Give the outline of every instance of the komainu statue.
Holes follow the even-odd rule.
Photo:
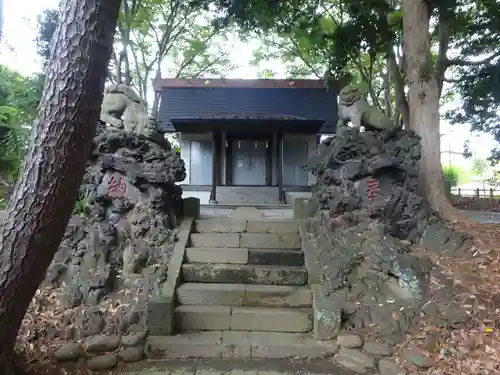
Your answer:
[[[339,128],[346,125],[350,120],[354,128],[359,128],[363,126],[369,130],[386,130],[394,127],[395,125],[389,116],[376,107],[369,104],[367,100],[359,89],[355,86],[351,85],[347,85],[339,92],[339,103],[337,128]]]
[[[125,84],[120,83],[118,84],[112,84],[105,88],[104,93],[103,101],[101,109],[100,120],[114,127],[149,138],[156,138],[159,132],[157,127],[156,120],[152,117],[148,115],[144,102],[138,94],[129,86]]]

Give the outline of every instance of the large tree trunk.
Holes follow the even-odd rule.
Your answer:
[[[18,331],[27,309],[53,257],[59,246],[76,200],[78,188],[82,180],[99,116],[107,68],[111,53],[114,33],[121,0],[69,0],[63,2],[54,47],[36,122],[36,133],[27,153],[24,169],[8,205],[4,224],[0,231],[1,254],[0,261],[0,375],[11,375],[13,349]]]
[[[444,219],[453,221],[459,218],[458,212],[450,202],[446,193],[440,155],[439,116],[439,92],[430,49],[429,23],[430,19],[428,4],[427,0],[403,0],[404,53],[406,57],[408,82],[409,86],[410,128],[416,132],[421,138],[422,154],[420,169],[420,177],[423,193],[434,211]]]

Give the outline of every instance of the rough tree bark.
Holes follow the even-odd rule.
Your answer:
[[[430,15],[427,0],[402,0],[403,18],[404,50],[406,58],[409,93],[409,127],[421,137],[422,155],[420,173],[420,177],[423,193],[434,211],[445,220],[454,221],[462,218],[450,202],[446,193],[440,155],[439,116],[439,90],[432,59],[429,30]]]
[[[27,153],[24,170],[17,183],[7,209],[4,225],[0,230],[0,346],[0,375],[11,374],[13,349],[18,331],[30,302],[59,246],[76,200],[78,188],[82,180],[99,116],[107,67],[112,49],[113,38],[121,0],[69,0],[62,3],[61,14],[55,37],[55,43],[36,122],[36,132]]]

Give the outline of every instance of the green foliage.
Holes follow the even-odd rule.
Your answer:
[[[162,76],[177,78],[196,78],[204,75],[213,76],[223,75],[227,70],[233,68],[228,58],[230,49],[223,34],[226,30],[221,25],[216,23],[210,12],[202,12],[196,4],[181,0],[154,0],[140,1],[128,0],[123,3],[123,16],[119,22],[117,37],[127,49],[128,53],[135,65],[133,69],[132,80],[143,98],[147,101],[147,94],[152,74],[159,66],[163,67]],[[125,4],[130,4],[128,15],[125,9]]]
[[[27,148],[31,125],[37,113],[37,108],[41,94],[43,82],[41,76],[28,77],[24,77],[18,73],[4,66],[0,66],[0,174],[2,178],[6,178],[11,180],[16,178],[19,172]]]
[[[264,61],[262,56],[285,61],[289,75],[298,77],[313,76],[339,79],[344,78],[365,85],[373,104],[381,104],[383,98],[388,104],[396,98],[394,94],[407,84],[405,66],[402,56],[402,9],[400,0],[307,0],[303,1],[293,0],[196,0],[196,4],[215,4],[226,22],[235,21],[245,30],[250,30],[265,37],[266,47],[273,46],[272,51],[258,51],[254,61]],[[440,94],[444,100],[456,99],[457,107],[446,115],[453,123],[469,123],[473,131],[487,131],[500,143],[500,8],[497,0],[429,0],[431,51],[421,51],[426,54],[432,52],[432,58],[419,68],[424,79],[436,78]],[[394,69],[383,67],[394,52],[398,66],[398,71],[395,78]],[[389,89],[384,80],[389,69],[392,73]],[[492,154],[493,160],[500,160],[500,146]],[[404,107],[399,95],[398,111]],[[385,93],[379,90],[383,85]],[[376,67],[378,63],[382,69]]]
[[[287,77],[292,79],[305,78],[327,79],[328,84],[333,83],[337,87],[348,82],[360,86],[362,90],[368,93],[368,100],[391,116],[395,116],[395,91],[389,79],[386,58],[387,52],[401,40],[402,13],[398,7],[394,7],[386,0],[362,0],[348,1],[336,0],[318,1],[314,0],[300,1],[291,0],[275,1],[243,0],[231,1],[220,0],[215,2],[225,22],[234,21],[242,28],[244,35],[261,37],[262,45],[254,54],[252,64],[259,67],[270,65],[277,60],[284,65]],[[214,3],[212,0],[203,3]]]
[[[28,144],[29,128],[10,126],[5,126],[8,130],[2,140],[0,140],[0,173],[10,181],[16,180],[21,169],[22,164]]]
[[[51,41],[56,29],[59,18],[59,9],[45,9],[39,16],[37,22],[37,35],[35,40],[36,44],[37,53],[42,59],[44,70],[48,64],[50,59],[51,45]]]
[[[461,181],[460,178],[462,171],[458,167],[451,165],[447,165],[449,166],[443,166],[444,179],[451,187],[455,186]]]
[[[179,134],[177,133],[172,133],[167,135],[167,138],[170,143],[172,148],[178,153],[180,154],[180,149]]]
[[[130,83],[137,89],[144,100],[148,102],[147,96],[152,75],[161,66],[166,70],[161,73],[165,76],[179,78],[196,78],[202,75],[221,75],[226,69],[231,67],[228,57],[228,51],[224,49],[224,41],[221,37],[222,27],[214,24],[210,14],[204,14],[195,4],[182,0],[125,0],[122,4],[122,9],[118,22],[116,41],[120,43],[122,49],[115,51],[114,57],[115,74],[113,79]]]
[[[486,183],[495,190],[500,186],[500,171],[496,170],[492,173],[491,177],[486,180]]]
[[[322,1],[313,0],[305,1],[292,0],[276,1],[244,0],[232,1],[220,0],[215,2],[221,13],[225,15],[225,20],[234,20],[246,30],[251,30],[260,34],[276,33],[281,37],[291,37],[295,42],[293,47],[315,58],[321,57],[322,68],[328,78],[340,79],[350,75],[349,63],[358,59],[363,55],[367,55],[374,59],[380,54],[385,54],[396,38],[399,31],[400,23],[395,21],[400,17],[397,9],[392,8],[388,0],[352,0],[347,2],[338,0]],[[200,3],[215,3],[209,1]]]
[[[183,0],[123,0],[119,16],[115,38],[115,50],[110,62],[109,79],[114,82],[121,82],[132,85],[148,104],[148,94],[153,73],[161,66],[166,68],[162,75],[178,78],[196,78],[203,75],[220,76],[233,67],[228,58],[230,49],[223,35],[227,29],[222,27],[209,12],[204,12],[194,3]],[[37,42],[38,52],[46,64],[50,54],[50,42],[58,20],[58,12],[54,10],[46,10],[39,18]]]
[[[88,217],[91,211],[93,202],[92,197],[92,195],[88,192],[81,190],[80,189],[79,194],[77,200],[75,203],[74,209],[73,211],[75,215],[78,215],[84,217]]]
[[[261,37],[264,45],[254,54],[253,65],[267,67],[277,60],[284,63],[288,78],[315,77],[346,81],[359,85],[368,93],[370,101],[395,117],[397,96],[399,112],[404,106],[397,93],[405,92],[406,74],[402,51],[402,8],[398,0],[153,0],[124,0],[115,39],[123,49],[115,52],[112,79],[121,80],[120,71],[124,57],[130,66],[126,69],[132,83],[146,100],[149,82],[153,73],[160,66],[164,67],[163,76],[182,78],[193,78],[205,75],[223,75],[232,67],[227,57],[230,46],[222,35],[236,23],[247,36]],[[444,99],[457,98],[458,107],[446,115],[453,123],[470,123],[473,130],[488,131],[500,143],[500,43],[500,8],[496,0],[430,0],[432,56],[421,69],[421,75],[426,78],[437,77],[439,88],[446,80],[453,84],[442,92]],[[54,14],[47,13],[44,18],[48,24],[39,30],[45,33],[43,40],[48,41]],[[275,72],[270,69],[261,70],[261,77],[275,77]],[[500,159],[500,148],[493,153],[493,158]],[[396,63],[396,70],[391,69],[390,58]],[[454,58],[449,57],[447,51],[453,51]]]
[[[455,34],[450,47],[455,49],[461,59],[453,75],[454,88],[459,98],[458,107],[450,111],[446,115],[454,123],[469,124],[472,131],[489,132],[496,141],[500,143],[500,42],[500,8],[497,1],[491,0],[475,0],[472,5],[472,1],[462,1],[469,4],[453,21],[453,30]],[[500,161],[500,149],[498,145],[492,152],[492,161]]]
[[[478,176],[482,178],[490,168],[490,164],[487,160],[480,158],[474,158],[472,161],[472,172]]]

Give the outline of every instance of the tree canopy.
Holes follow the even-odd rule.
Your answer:
[[[443,175],[440,165],[439,112],[439,101],[449,96],[446,89],[448,83],[458,84],[460,94],[469,96],[484,89],[483,96],[468,97],[450,117],[460,122],[475,118],[473,129],[490,125],[489,132],[499,132],[492,107],[499,101],[488,91],[495,64],[500,53],[500,45],[494,43],[498,38],[499,11],[497,2],[493,0],[310,0],[303,1],[291,0],[192,0],[198,6],[204,6],[207,10],[215,4],[224,23],[236,22],[244,31],[260,35],[276,44],[275,51],[293,62],[302,62],[302,68],[317,76],[324,76],[329,83],[343,81],[362,83],[371,101],[386,111],[397,122],[401,121],[422,136],[422,183],[432,207],[438,212],[448,211],[447,218],[452,218],[452,210],[442,189]],[[305,70],[295,69],[296,73],[303,74]]]
[[[180,0],[123,0],[121,7],[115,37],[114,49],[107,78],[113,82],[120,82],[133,85],[147,103],[151,80],[155,74],[163,74],[168,77],[177,78],[195,78],[205,74],[213,75],[224,75],[232,66],[228,58],[230,49],[225,38],[226,29],[214,21],[213,13],[205,12],[196,4]],[[45,10],[39,19],[37,43],[38,52],[46,63],[50,51],[50,43],[58,16],[58,10]]]
[[[245,30],[262,36],[265,45],[256,56],[257,62],[272,56],[279,56],[287,63],[289,74],[298,78],[306,75],[325,76],[337,79],[346,77],[364,87],[371,101],[393,115],[400,112],[407,123],[407,99],[405,93],[407,81],[402,36],[402,5],[400,0],[308,0],[304,1],[288,0],[215,0],[216,4],[225,23],[236,22]],[[447,115],[454,123],[468,123],[476,130],[489,132],[500,142],[499,104],[500,100],[500,43],[500,8],[496,0],[429,0],[430,24],[429,32],[432,45],[432,63],[429,67],[436,75],[439,93],[442,98],[449,98],[451,94],[442,88],[452,87],[458,106]],[[214,1],[194,0],[197,5],[213,6]],[[492,156],[499,160],[500,153],[497,149]]]
[[[459,57],[459,63],[454,73],[453,88],[457,94],[459,107],[447,113],[447,117],[454,123],[465,123],[470,124],[473,131],[483,131],[491,134],[498,144],[500,141],[500,42],[500,8],[497,0],[483,0],[475,2],[475,6],[471,4],[463,11],[455,29],[452,48],[456,50]],[[500,160],[500,150],[497,146],[492,153],[492,161],[496,162]],[[470,57],[469,61],[464,59]]]
[[[5,66],[0,65],[0,173],[2,178],[16,177],[19,171],[26,147],[32,124],[37,114],[37,110],[43,86],[43,77],[36,75],[32,77],[25,77],[9,68]]]
[[[500,141],[500,125],[498,121],[498,66],[500,58],[500,46],[497,42],[500,25],[500,11],[495,0],[416,0],[412,2],[401,0],[195,0],[188,1],[171,0],[124,0],[122,5],[115,37],[115,46],[109,79],[133,84],[147,102],[149,80],[168,65],[168,76],[177,78],[221,74],[230,67],[226,49],[216,47],[223,39],[224,33],[236,25],[243,36],[258,36],[264,46],[256,51],[254,63],[258,64],[274,56],[284,62],[290,77],[297,78],[312,76],[325,79],[328,85],[341,85],[348,82],[358,84],[366,93],[371,102],[386,112],[393,120],[417,131],[429,144],[423,144],[425,162],[435,175],[427,181],[442,181],[442,170],[439,166],[439,102],[454,97],[459,99],[459,106],[446,115],[454,122],[470,123],[473,130],[489,131]],[[47,13],[45,18],[49,25],[40,28],[41,34],[50,34],[50,22],[54,14]],[[419,16],[420,24],[408,25],[414,21],[407,14]],[[273,77],[274,71],[268,68],[261,73],[266,77]],[[500,152],[494,152],[493,157],[500,158]],[[418,119],[411,119],[412,110]],[[425,105],[427,109],[419,112]]]

